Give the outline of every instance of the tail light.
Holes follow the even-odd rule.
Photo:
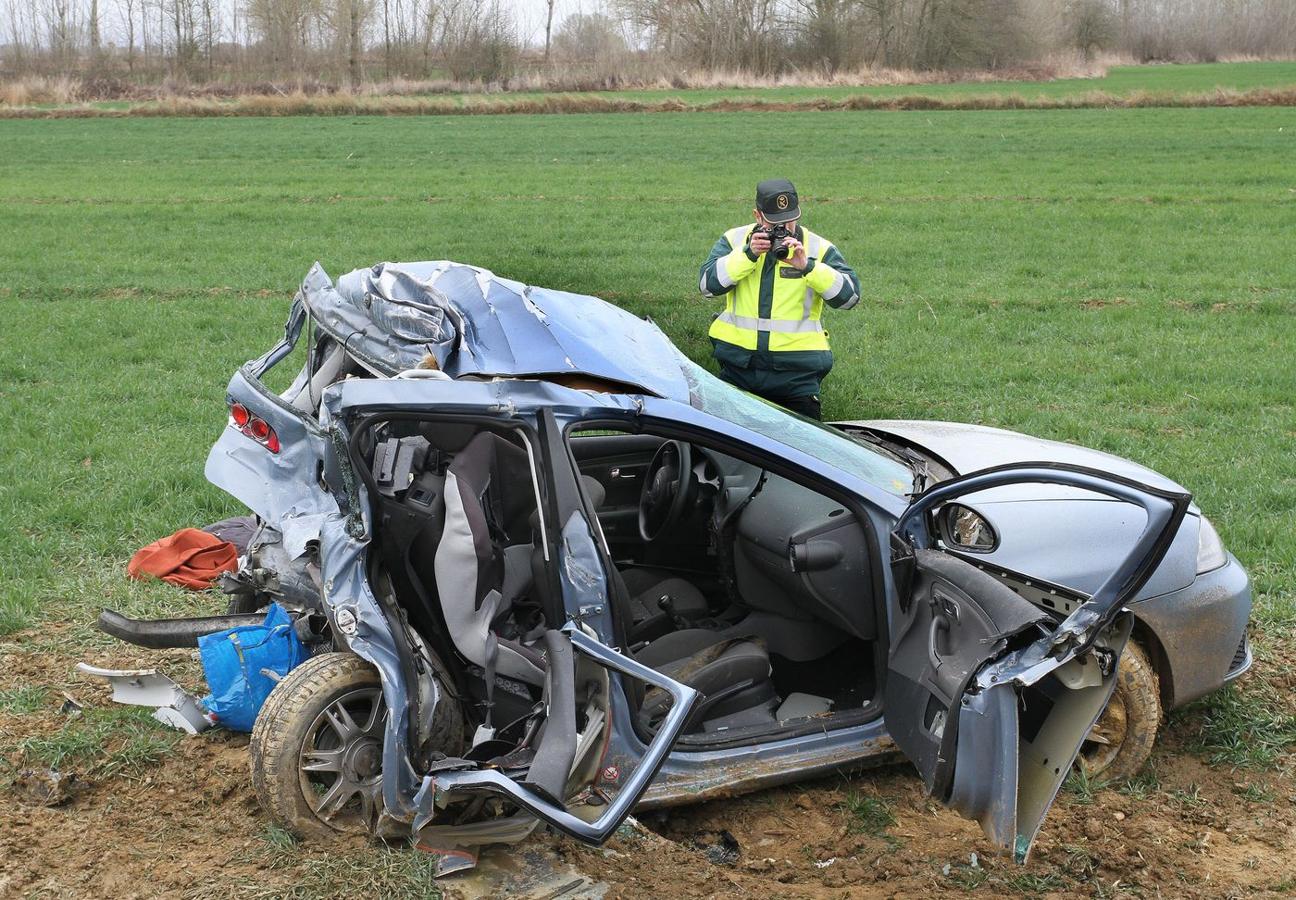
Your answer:
[[[276,432],[270,424],[260,417],[253,415],[246,406],[238,402],[231,402],[230,407],[231,424],[243,434],[264,446],[272,453],[276,454],[280,452],[281,444]]]

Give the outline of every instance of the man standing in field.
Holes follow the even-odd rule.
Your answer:
[[[797,189],[787,179],[773,179],[757,184],[755,222],[730,229],[716,242],[700,273],[700,289],[705,297],[726,296],[725,310],[715,317],[709,331],[723,380],[816,420],[821,417],[820,384],[834,363],[821,316],[824,303],[843,311],[857,305],[860,295],[860,280],[831,242],[801,226]]]

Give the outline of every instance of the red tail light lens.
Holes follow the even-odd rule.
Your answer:
[[[272,428],[262,419],[258,417],[253,417],[247,425],[247,432],[249,436],[260,442],[264,443],[272,432]]]
[[[235,402],[230,404],[230,415],[235,427],[244,435],[256,441],[266,447],[271,453],[278,454],[281,449],[281,442],[272,426],[260,417],[254,416],[246,406],[240,403]]]

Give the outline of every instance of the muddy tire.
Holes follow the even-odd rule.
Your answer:
[[[262,808],[281,826],[303,838],[368,832],[381,809],[381,765],[382,731],[386,716],[379,675],[371,665],[353,654],[330,652],[309,659],[284,677],[269,695],[255,723],[250,745],[252,783]]]
[[[1122,781],[1137,775],[1151,755],[1162,717],[1158,678],[1144,650],[1132,640],[1121,655],[1116,684],[1111,700],[1081,747],[1078,764],[1089,777],[1107,781]]]

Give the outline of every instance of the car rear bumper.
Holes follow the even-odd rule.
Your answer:
[[[1129,604],[1137,620],[1151,632],[1159,645],[1161,660],[1158,673],[1166,690],[1167,709],[1176,708],[1214,691],[1246,672],[1252,664],[1252,655],[1246,632],[1252,603],[1248,575],[1231,553],[1227,563],[1218,569],[1199,575],[1185,588]]]

